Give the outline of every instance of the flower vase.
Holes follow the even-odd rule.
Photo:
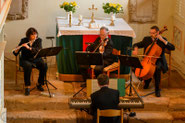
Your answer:
[[[111,20],[115,20],[116,16],[115,18],[116,14],[114,12],[111,16]]]
[[[114,23],[115,19],[115,15],[117,14],[113,13],[111,16],[111,21],[110,26],[114,26],[115,24]]]
[[[72,11],[70,11],[69,10],[68,15],[69,27],[73,26],[72,25]]]

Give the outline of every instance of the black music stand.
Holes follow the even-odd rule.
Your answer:
[[[77,64],[82,65],[103,65],[103,55],[102,54],[97,52],[93,53],[92,53],[88,51],[76,51],[75,54],[76,54]]]
[[[130,75],[131,73],[130,78],[130,82],[128,86],[126,87],[127,89],[130,85],[129,97],[130,96],[134,95],[132,93],[132,87],[139,98],[140,97],[136,90],[132,84],[132,78],[131,69],[132,67],[137,68],[141,68],[142,69],[143,68],[138,58],[136,57],[134,57],[126,55],[120,55],[118,56],[120,60],[120,63],[125,66],[129,66],[130,68]]]
[[[62,47],[51,47],[49,48],[45,48],[38,51],[38,52],[34,57],[34,59],[44,57],[44,63],[46,63],[46,57],[51,56],[55,56],[56,55],[61,51]],[[50,98],[51,96],[51,95],[48,85],[49,84],[56,89],[58,89],[46,79],[47,75],[47,71],[46,74],[44,78],[44,84],[46,84],[47,89],[49,93]],[[33,88],[32,90],[36,88],[37,87]]]
[[[103,56],[102,54],[97,52],[93,53],[86,51],[88,52],[84,51],[76,51],[75,54],[76,54],[77,64],[80,65],[90,65],[88,66],[93,65],[103,65]],[[83,90],[86,86],[86,85],[87,84],[83,85],[81,89],[76,93],[72,96],[74,97]]]

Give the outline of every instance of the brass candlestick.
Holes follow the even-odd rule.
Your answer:
[[[79,19],[78,27],[79,26],[83,25],[82,24],[82,19]]]
[[[81,26],[82,25],[82,21],[83,19],[82,15],[79,15],[79,20],[78,18],[79,21],[78,26]]]

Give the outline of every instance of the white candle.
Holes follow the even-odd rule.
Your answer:
[[[82,15],[79,15],[79,20],[82,20],[83,16],[82,18]]]

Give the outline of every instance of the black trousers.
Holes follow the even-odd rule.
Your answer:
[[[45,64],[42,58],[39,58],[32,61],[28,60],[21,60],[21,65],[22,63],[21,67],[22,66],[24,70],[24,78],[25,86],[30,86],[31,84],[30,80],[32,69],[33,68],[37,68],[39,71],[39,75],[38,82],[40,85],[44,85],[44,79],[46,75],[47,69],[47,64]]]
[[[155,74],[154,72],[155,86],[155,92],[159,91],[160,90],[159,85],[160,87],[161,75],[161,68],[160,67],[156,67]],[[152,79],[152,78],[149,79],[144,81],[146,85],[149,85]]]
[[[97,78],[99,74],[103,73],[103,69],[107,66],[112,64],[113,62],[112,61],[104,60],[103,61],[103,65],[96,65],[95,70],[94,68],[95,75]],[[79,68],[81,74],[82,74],[84,81],[86,81],[86,79],[90,78],[90,76],[88,72],[89,66],[90,65],[80,65]]]

